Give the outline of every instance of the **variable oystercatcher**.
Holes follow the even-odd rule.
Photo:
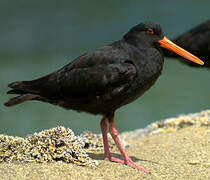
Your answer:
[[[29,81],[22,81],[14,82],[8,85],[12,90],[8,91],[8,94],[20,94],[10,99],[5,105],[12,106],[28,100],[36,100],[51,103],[71,110],[82,111],[94,114],[101,114],[103,117],[100,124],[104,143],[104,158],[107,160],[125,164],[144,172],[148,173],[148,171],[138,166],[129,158],[121,144],[118,136],[118,132],[114,126],[114,114],[117,109],[133,101],[139,97],[154,84],[158,77],[160,76],[164,61],[161,47],[167,48],[196,63],[203,65],[201,60],[174,44],[165,37],[159,24],[148,22],[144,22],[137,25],[124,35],[122,39],[109,45],[84,54],[57,71],[35,80]],[[123,157],[123,160],[113,157],[110,152],[107,137],[107,120],[109,123],[109,131]]]
[[[182,34],[173,40],[173,42],[180,46],[189,51],[195,55],[200,57],[204,61],[204,65],[203,67],[210,68],[210,20],[207,21]],[[167,50],[168,49],[163,49],[164,55],[167,57],[177,57],[177,54]],[[189,65],[196,67],[202,67],[198,65],[194,63],[188,63],[185,61],[180,61],[182,62]]]

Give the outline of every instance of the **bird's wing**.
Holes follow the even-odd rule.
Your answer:
[[[27,93],[39,95],[41,97],[54,100],[63,100],[67,98],[72,99],[90,98],[98,96],[105,96],[111,98],[116,95],[119,94],[129,87],[136,75],[136,69],[132,62],[118,52],[114,53],[108,49],[97,50],[90,53],[87,53],[79,57],[59,70],[43,77],[30,81],[24,81],[11,83],[9,87],[13,89],[7,93],[18,94],[27,94]]]
[[[128,86],[129,87],[136,75],[136,69],[134,65],[128,61],[113,61],[113,58],[110,60],[103,57],[103,62],[100,57],[96,60],[90,59],[82,60],[81,67],[78,60],[77,65],[70,65],[70,68],[65,68],[58,72],[57,81],[59,85],[59,94],[66,97],[77,98],[108,95],[107,97],[111,98],[125,90]],[[95,63],[90,62],[95,60]]]

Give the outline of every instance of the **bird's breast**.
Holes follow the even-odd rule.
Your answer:
[[[123,101],[122,105],[127,104],[135,100],[139,97],[153,85],[156,81],[160,75],[162,70],[164,60],[162,55],[159,51],[154,48],[153,48],[149,50],[140,50],[137,52],[135,52],[135,56],[132,61],[136,68],[137,72],[137,74],[134,80],[131,84],[127,91],[123,94],[124,98],[124,103]]]

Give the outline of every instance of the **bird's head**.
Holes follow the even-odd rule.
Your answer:
[[[130,43],[133,44],[141,46],[148,47],[154,46],[159,43],[157,42],[162,39],[163,39],[164,35],[163,33],[160,25],[156,23],[148,22],[143,22],[139,24],[130,29],[129,32],[124,35],[124,39]]]
[[[183,57],[196,63],[201,65],[205,64],[200,59],[183,49],[172,42],[167,38],[165,37],[161,27],[159,24],[151,22],[143,22],[139,24],[130,29],[123,37],[125,41],[136,46],[148,48],[150,47],[154,47],[158,48],[159,47],[163,47],[168,49],[178,54]]]

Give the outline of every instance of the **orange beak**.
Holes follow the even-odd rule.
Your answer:
[[[204,62],[192,54],[188,52],[182,48],[178,46],[169,40],[168,38],[164,37],[163,39],[158,41],[160,43],[161,47],[167,48],[168,49],[174,52],[187,59],[195,63],[202,65],[204,65]]]

